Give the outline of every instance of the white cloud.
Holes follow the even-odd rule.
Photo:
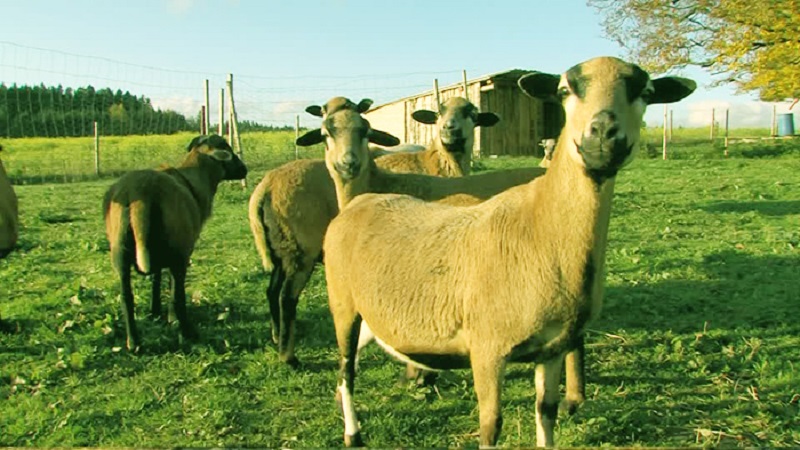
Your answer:
[[[724,127],[726,110],[728,111],[730,128],[769,128],[772,121],[773,105],[777,106],[776,110],[778,114],[788,112],[788,103],[780,103],[776,104],[749,100],[724,100],[706,99],[708,100],[688,101],[667,105],[673,116],[673,127],[708,127],[712,119],[712,109],[714,113],[714,120],[719,126]],[[662,125],[664,112],[663,105],[652,105],[646,112],[645,120],[649,127],[658,127]]]
[[[167,8],[171,13],[180,15],[184,14],[190,10],[195,4],[197,0],[167,0]]]
[[[190,97],[175,97],[157,98],[151,99],[152,104],[155,109],[168,110],[172,110],[182,114],[188,118],[193,117],[199,113],[202,104],[200,101]]]
[[[274,108],[274,114],[299,114],[304,112],[306,106],[303,102],[297,101],[287,101],[276,104]]]

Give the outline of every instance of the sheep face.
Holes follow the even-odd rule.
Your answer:
[[[564,108],[567,119],[558,141],[567,143],[558,150],[564,149],[569,156],[581,163],[594,178],[603,180],[614,176],[618,170],[631,160],[638,145],[643,114],[648,104],[676,102],[688,95],[697,87],[692,80],[675,77],[668,77],[651,80],[647,72],[637,66],[612,57],[600,57],[576,65],[560,76],[533,72],[520,78],[519,85],[525,93],[535,98],[544,99],[558,97]]]
[[[309,106],[305,111],[323,118],[321,129],[312,130],[299,137],[296,142],[298,146],[309,146],[324,142],[326,149],[325,157],[328,168],[333,172],[339,174],[342,180],[349,181],[355,178],[367,168],[370,162],[368,143],[373,143],[384,146],[395,146],[400,143],[399,139],[387,133],[377,130],[371,129],[369,122],[360,115],[366,111],[373,102],[367,98],[357,104],[343,97],[335,97],[322,106]]]
[[[325,159],[329,170],[335,171],[344,180],[356,179],[362,170],[366,170],[369,162],[368,149],[368,134],[370,130],[369,122],[361,116],[358,112],[348,109],[327,116],[323,121],[321,131],[326,147]]]
[[[440,141],[449,153],[462,153],[473,148],[475,127],[489,127],[494,125],[500,120],[498,116],[490,112],[483,113],[479,112],[477,107],[467,100],[460,97],[453,97],[440,105],[438,112],[427,110],[418,110],[412,113],[412,118],[421,123],[428,124],[436,124]]]
[[[217,135],[203,135],[197,137],[192,140],[188,147],[188,151],[195,151],[201,154],[206,155],[220,164],[224,171],[223,180],[237,180],[245,178],[247,174],[247,169],[245,165],[232,149],[225,139]]]

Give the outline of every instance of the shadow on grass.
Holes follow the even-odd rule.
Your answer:
[[[710,277],[707,281],[667,280],[649,285],[608,287],[605,296],[605,306],[595,327],[628,329],[671,330],[677,333],[702,330],[705,322],[724,328],[761,328],[766,332],[772,327],[799,328],[795,312],[798,290],[796,278],[800,270],[800,258],[781,256],[754,256],[735,251],[725,251],[705,256],[701,269]]]
[[[713,202],[701,207],[703,209],[709,212],[716,213],[738,213],[755,212],[763,215],[772,216],[782,216],[794,214],[800,214],[800,201],[723,201]]]

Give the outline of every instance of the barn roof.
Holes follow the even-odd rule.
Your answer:
[[[516,85],[517,80],[523,75],[531,72],[531,70],[517,69],[509,69],[509,70],[493,73],[466,81],[469,85],[479,83],[482,85],[504,85],[502,86]],[[433,88],[413,95],[404,97],[372,107],[368,112],[372,112],[386,106],[426,96],[433,95]],[[463,82],[459,82],[444,86],[440,86],[440,91],[462,87]]]

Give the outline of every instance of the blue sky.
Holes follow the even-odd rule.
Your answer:
[[[462,68],[471,78],[516,67],[559,73],[578,62],[599,55],[625,56],[620,46],[602,37],[599,15],[582,0],[514,0],[510,1],[438,0],[165,0],[107,1],[85,0],[27,0],[3,2],[4,23],[0,46],[0,82],[109,86],[152,98],[156,105],[186,111],[196,107],[200,93],[196,78],[212,78],[212,99],[227,73],[235,73],[237,101],[242,97],[240,116],[276,118],[275,112],[301,110],[302,103],[321,102],[336,94],[355,98],[367,93],[379,104],[429,88],[432,77],[440,78],[440,85],[459,81]],[[693,96],[673,108],[677,124],[701,125],[713,107],[732,107],[732,120],[762,120],[769,105],[753,102],[753,96],[735,96],[731,88],[708,89],[709,78],[698,69],[681,73],[699,80],[701,87]],[[664,109],[648,110],[647,122],[659,122]]]

